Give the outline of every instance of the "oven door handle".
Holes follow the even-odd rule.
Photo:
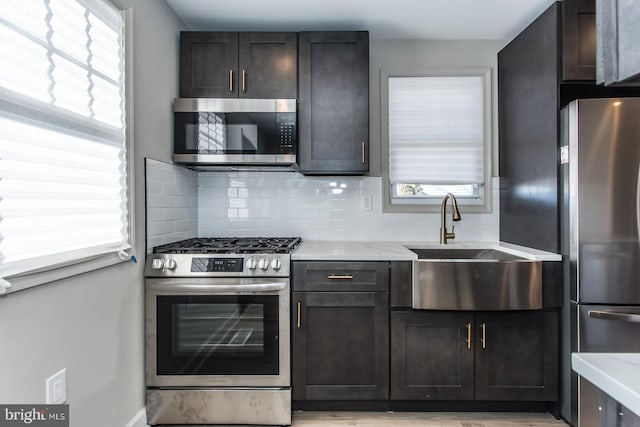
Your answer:
[[[227,293],[258,293],[280,291],[285,290],[288,285],[286,282],[277,282],[275,283],[253,284],[231,285],[218,285],[186,284],[164,284],[158,283],[148,284],[148,289],[156,291],[181,292],[187,291],[218,294]]]

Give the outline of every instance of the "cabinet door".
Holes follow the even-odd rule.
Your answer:
[[[389,367],[388,362],[388,294],[381,292],[370,293],[324,292],[294,292],[292,300],[293,327],[292,340],[292,395],[294,400],[388,400]]]
[[[596,80],[596,23],[595,0],[563,0],[562,4],[563,12],[563,80]]]
[[[420,311],[402,312],[391,312],[391,400],[474,400],[474,352],[473,343],[469,340],[471,333],[473,313],[434,312]]]
[[[369,108],[368,93],[369,53],[368,32],[301,32],[299,38],[299,107],[298,111],[299,131],[298,165],[301,172],[307,174],[362,174],[368,171],[369,132]]]
[[[180,97],[186,98],[195,97],[238,97],[238,78],[237,74],[238,52],[238,33],[214,32],[181,32],[180,37]]]
[[[476,342],[475,369],[476,374],[475,393],[476,400],[528,401],[556,401],[558,397],[558,313],[528,312],[512,312],[510,313],[488,313],[476,314],[475,329]]]
[[[272,98],[297,99],[297,33],[261,32],[240,32],[239,37],[238,72],[239,76],[239,96],[249,98]]]

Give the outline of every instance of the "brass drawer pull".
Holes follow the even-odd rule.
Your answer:
[[[300,329],[301,325],[301,302],[298,302],[297,305],[297,328]]]
[[[472,341],[472,326],[470,322],[466,324],[467,333],[467,337],[465,340],[467,344],[467,348],[470,349],[471,349]]]
[[[482,349],[486,349],[486,324],[484,323],[481,324],[482,336],[481,341],[482,345]]]
[[[327,279],[334,280],[349,280],[353,279],[353,275],[336,275],[332,274],[327,276]]]
[[[362,157],[361,162],[362,160],[362,164],[365,164],[365,144],[364,140],[361,144]]]
[[[229,91],[232,92],[233,92],[233,70],[229,70]]]

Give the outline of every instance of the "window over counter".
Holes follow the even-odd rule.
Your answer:
[[[461,68],[437,70],[382,70],[381,75],[383,183],[384,210],[388,212],[430,212],[439,211],[442,198],[446,193],[453,193],[466,211],[487,212],[491,207],[491,74],[489,68]]]
[[[130,90],[127,84],[129,50],[127,44],[131,17],[124,0],[5,0],[0,11],[0,49],[3,53],[0,63],[0,219],[0,294],[29,287],[128,259],[132,242],[131,135],[127,126]]]

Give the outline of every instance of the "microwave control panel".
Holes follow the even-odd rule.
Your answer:
[[[296,129],[296,113],[277,113],[277,130],[279,142],[279,149],[281,153],[290,153],[295,152],[295,148],[297,140]]]

